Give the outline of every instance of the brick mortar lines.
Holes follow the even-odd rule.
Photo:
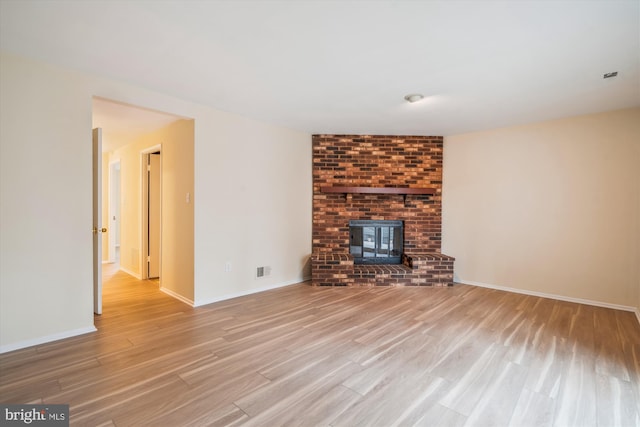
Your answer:
[[[443,138],[439,136],[373,136],[351,135],[313,135],[313,251],[316,262],[324,263],[318,256],[322,254],[334,254],[337,260],[344,260],[349,251],[348,242],[348,224],[350,220],[366,219],[387,220],[403,220],[405,228],[405,252],[411,255],[415,251],[414,261],[419,266],[423,259],[421,254],[440,253],[441,237],[441,204],[443,149]],[[338,186],[435,188],[436,192],[434,196],[409,195],[405,198],[401,195],[354,194],[350,195],[320,193],[321,186]],[[441,260],[431,257],[428,264],[440,264]]]

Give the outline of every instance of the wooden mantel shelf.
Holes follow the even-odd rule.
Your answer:
[[[359,194],[397,194],[406,196],[407,195],[432,195],[436,194],[436,189],[432,188],[416,188],[394,187],[355,187],[343,186],[322,186],[319,190],[323,193]]]

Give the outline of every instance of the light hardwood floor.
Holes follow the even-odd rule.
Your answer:
[[[460,285],[449,288],[416,288],[328,289],[299,284],[194,309],[157,291],[157,285],[118,272],[109,277],[104,286],[104,314],[96,321],[99,332],[0,355],[0,401],[4,403],[69,403],[72,426],[180,426],[184,425],[325,426],[508,426],[640,426],[640,326],[632,313]]]

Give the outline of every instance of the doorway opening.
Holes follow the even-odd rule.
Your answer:
[[[148,148],[141,152],[142,170],[142,234],[141,239],[142,243],[141,272],[142,279],[161,279],[161,253],[162,195],[162,167],[161,144]]]
[[[120,207],[121,193],[121,167],[120,160],[116,160],[109,163],[109,172],[108,179],[109,184],[108,213],[109,217],[108,236],[108,262],[114,264],[119,264],[120,256],[120,239],[121,217]]]
[[[106,230],[102,262],[98,267],[106,266],[106,274],[123,272],[139,279],[150,279],[162,291],[179,299],[193,301],[193,271],[193,210],[190,197],[193,192],[194,148],[194,120],[172,114],[98,97],[93,97],[93,126],[103,128],[103,145],[104,163],[100,160],[104,174],[103,207],[104,229],[114,229],[110,236]],[[147,165],[155,159],[160,159],[160,167],[155,169],[162,175],[163,168],[166,176],[171,175],[171,180],[163,182],[161,176],[148,174]],[[109,171],[115,181],[118,175],[117,166],[111,163],[120,163],[119,178],[119,197],[110,195],[110,189],[116,190],[117,185],[110,186]],[[109,211],[109,199],[119,201],[115,214]],[[154,205],[166,207],[154,217]],[[154,176],[159,178],[153,186]]]

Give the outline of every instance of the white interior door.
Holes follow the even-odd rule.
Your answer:
[[[161,154],[158,152],[149,154],[148,173],[148,247],[148,278],[160,278],[160,258],[161,206],[161,165],[160,160]]]
[[[93,130],[93,135],[92,139],[93,145],[93,228],[93,276],[94,314],[102,314],[102,233],[106,232],[106,228],[102,228],[101,208],[102,210],[102,167],[101,138],[102,130],[99,128]]]

